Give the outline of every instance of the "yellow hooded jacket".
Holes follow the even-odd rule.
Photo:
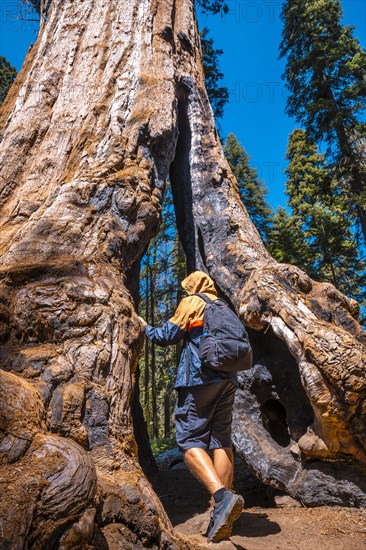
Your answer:
[[[205,273],[201,271],[195,271],[182,281],[181,285],[188,295],[181,300],[172,318],[159,328],[146,325],[146,336],[155,343],[163,347],[177,343],[184,338],[184,343],[179,362],[175,388],[192,386],[230,379],[236,382],[236,375],[214,371],[202,365],[198,355],[199,340],[203,332],[204,311],[206,303],[201,297],[189,295],[195,293],[203,293],[213,300],[219,299],[213,280]]]

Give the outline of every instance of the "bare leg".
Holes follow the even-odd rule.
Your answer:
[[[226,488],[226,489],[230,490],[232,486],[234,470],[234,459],[233,452],[231,448],[222,448],[218,449],[214,449],[214,461],[213,459],[215,469],[219,477]]]
[[[224,485],[220,478],[210,457],[206,451],[200,448],[192,448],[184,453],[184,458],[189,468],[196,477],[202,482],[209,492],[212,495],[218,490],[224,487]]]

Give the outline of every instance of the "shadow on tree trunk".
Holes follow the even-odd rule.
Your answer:
[[[131,414],[136,370],[143,340],[127,273],[141,258],[150,239],[157,233],[165,184],[170,165],[178,228],[190,268],[206,269],[222,293],[254,332],[262,332],[270,325],[264,341],[269,351],[257,350],[259,364],[247,378],[243,377],[236,401],[234,440],[238,452],[264,482],[283,486],[290,493],[313,505],[321,503],[306,487],[317,488],[323,503],[334,503],[334,490],[345,505],[366,504],[362,479],[343,481],[337,468],[357,474],[366,460],[364,334],[357,323],[357,306],[330,286],[316,283],[295,267],[277,264],[267,252],[240,199],[236,183],[222,151],[205,88],[193,1],[90,0],[79,2],[54,0],[40,35],[1,109],[0,190],[1,203],[0,332],[0,403],[1,543],[4,547],[77,548],[86,543],[113,548],[187,548],[190,544],[177,538],[161,504],[140,467]],[[286,422],[292,442],[298,445],[299,455],[275,441],[267,430],[274,414],[282,425]],[[295,398],[283,383],[283,367],[290,374]],[[315,419],[309,432],[300,436],[311,419],[310,403]],[[271,391],[262,379],[273,379]]]

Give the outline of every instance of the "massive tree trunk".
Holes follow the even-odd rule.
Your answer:
[[[277,264],[267,253],[238,196],[237,185],[222,152],[204,85],[193,0],[86,0],[82,2],[54,0],[42,31],[1,110],[1,349],[0,362],[1,545],[11,548],[76,548],[83,542],[91,542],[95,548],[183,547],[185,543],[175,538],[163,510],[139,466],[130,413],[135,371],[143,338],[132,300],[136,289],[130,274],[158,227],[165,182],[170,169],[178,228],[190,268],[205,268],[251,328],[257,366],[242,378],[236,409],[235,443],[240,453],[264,481],[280,486],[307,502],[320,502],[303,497],[309,484],[329,503],[337,490],[347,504],[365,504],[364,478],[352,479],[365,459],[365,388],[364,349],[365,335],[356,321],[357,306],[329,285],[316,284],[297,268]],[[339,459],[346,465],[339,474]]]
[[[130,412],[135,372],[143,337],[134,308],[127,272],[141,256],[158,227],[161,199],[168,166],[174,152],[176,130],[174,126],[174,59],[170,59],[171,45],[157,35],[167,12],[171,20],[172,5],[154,5],[150,2],[90,0],[84,2],[54,1],[45,25],[1,111],[1,379],[1,512],[0,547],[75,548],[83,541],[92,542],[96,548],[182,547],[186,544],[175,540],[169,521],[139,466]],[[149,153],[149,125],[156,127],[157,147]],[[152,94],[168,107],[153,112]]]

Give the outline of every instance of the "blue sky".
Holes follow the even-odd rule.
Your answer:
[[[286,90],[280,75],[284,72],[284,60],[278,61],[278,48],[281,38],[281,27],[280,14],[282,2],[275,0],[227,0],[229,12],[225,17],[210,15],[206,16],[198,9],[198,22],[200,27],[208,26],[216,47],[225,50],[220,63],[230,95],[230,102],[226,107],[221,126],[223,135],[234,132],[251,157],[251,162],[265,182],[268,189],[268,199],[274,209],[279,205],[285,205],[284,180],[285,154],[288,136],[295,126],[294,122],[285,115]],[[0,55],[5,56],[19,71],[30,43],[36,40],[37,23],[19,21],[19,1],[0,0],[1,17],[0,22]],[[362,45],[366,48],[366,0],[343,0],[344,23],[355,26],[354,34],[358,37]],[[23,8],[23,17],[28,18],[32,15]]]
[[[288,137],[296,123],[285,114],[286,90],[281,76],[285,68],[285,60],[278,61],[278,49],[281,39],[282,24],[280,18],[282,2],[275,0],[248,1],[244,0],[227,0],[229,7],[229,14],[223,18],[219,16],[205,16],[198,11],[198,20],[200,27],[207,25],[215,42],[215,47],[220,48],[224,51],[220,63],[230,95],[230,102],[226,107],[221,126],[223,135],[233,132],[251,157],[251,162],[258,170],[268,189],[268,198],[273,208],[285,204],[284,179],[285,155]],[[366,0],[343,0],[344,23],[355,26],[354,35],[359,38],[362,45],[366,48]]]

